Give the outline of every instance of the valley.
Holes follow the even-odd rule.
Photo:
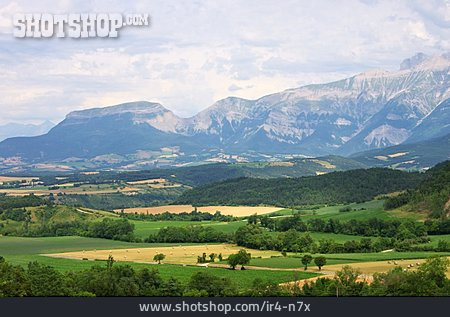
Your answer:
[[[335,296],[338,289],[345,296],[448,296],[450,292],[450,163],[449,86],[450,54],[430,56],[421,53],[402,62],[400,69],[369,71],[326,83],[306,85],[251,99],[228,96],[189,117],[181,117],[157,102],[134,101],[108,106],[71,111],[57,124],[1,126],[0,157],[0,297],[37,296],[203,296]],[[14,127],[24,132],[13,134]]]
[[[44,265],[60,276],[93,274],[112,267],[121,270],[127,268],[137,274],[149,269],[166,283],[176,283],[181,294],[189,294],[195,289],[201,292],[203,283],[193,287],[198,278],[225,279],[228,286],[216,286],[237,294],[250,294],[271,285],[273,294],[303,293],[321,277],[333,281],[346,269],[356,273],[356,277],[373,283],[379,274],[391,274],[398,268],[407,275],[426,268],[433,260],[450,258],[450,235],[447,218],[443,216],[447,207],[449,162],[443,162],[425,173],[409,172],[386,169],[354,169],[315,176],[291,177],[275,177],[272,170],[264,177],[237,177],[224,180],[223,168],[234,170],[230,165],[205,165],[192,169],[152,170],[140,172],[97,172],[65,174],[42,174],[38,176],[2,177],[3,186],[24,186],[15,190],[24,192],[19,195],[4,190],[0,200],[0,261],[29,271],[34,265]],[[119,208],[103,208],[111,203],[110,195],[119,195],[131,200],[118,199],[124,206]],[[179,192],[156,201],[146,196],[162,190]],[[262,173],[267,166],[287,169],[297,169],[295,164],[259,164]],[[320,165],[330,170],[334,164],[318,159]],[[424,197],[425,188],[434,188],[429,199]],[[92,198],[104,207],[92,208]],[[307,271],[304,262],[305,256],[311,256]],[[429,203],[432,209],[422,208]],[[422,199],[417,210],[418,198]],[[79,196],[84,199],[68,199]]]

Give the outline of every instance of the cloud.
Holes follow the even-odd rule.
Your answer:
[[[450,49],[449,7],[447,1],[385,1],[381,0],[307,1],[285,0],[276,2],[268,0],[236,0],[215,2],[203,0],[184,2],[173,0],[135,1],[131,2],[103,0],[62,1],[0,0],[0,94],[0,123],[11,121],[29,121],[44,119],[59,121],[70,111],[134,100],[146,100],[159,102],[179,115],[190,116],[230,94],[249,99],[254,99],[270,93],[311,83],[325,82],[342,78],[374,68],[397,69],[400,62],[419,51],[429,54],[439,54]],[[91,12],[148,13],[151,18],[151,27],[128,27],[121,30],[119,39],[18,39],[12,37],[12,15],[18,12],[37,12],[60,13]]]
[[[233,92],[235,92],[243,89],[243,88],[237,85],[233,84],[228,87],[228,91]]]

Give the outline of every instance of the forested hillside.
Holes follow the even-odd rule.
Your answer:
[[[425,173],[430,176],[426,178],[414,190],[410,190],[398,196],[393,197],[386,201],[385,207],[388,209],[393,209],[408,204],[410,209],[414,211],[428,211],[432,217],[447,217],[450,210],[450,161],[446,161],[437,165]]]
[[[281,206],[290,206],[310,204],[337,203],[362,202],[373,199],[377,195],[414,188],[427,176],[423,173],[410,173],[397,170],[375,168],[373,169],[361,169],[342,172],[335,172],[318,176],[294,178],[260,179],[240,178],[199,187],[186,191],[176,202],[181,204],[214,205],[256,205],[263,204]]]

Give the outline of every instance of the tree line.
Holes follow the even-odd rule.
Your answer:
[[[213,242],[229,242],[233,240],[233,235],[219,231],[209,226],[190,225],[185,227],[179,227],[169,226],[161,229],[155,234],[151,234],[147,239],[146,237],[145,242],[152,243],[158,242],[159,243],[179,243],[190,242],[194,243]]]
[[[44,205],[48,203],[48,201],[31,194],[32,195],[22,196],[13,197],[11,196],[7,196],[4,194],[0,194],[0,213],[2,210],[9,209],[20,208],[37,206]]]
[[[360,240],[350,240],[343,243],[339,243],[332,239],[324,239],[314,240],[308,232],[300,232],[295,229],[290,229],[285,232],[267,232],[257,225],[249,224],[238,229],[235,234],[234,240],[238,245],[254,249],[267,250],[274,250],[282,252],[311,253],[318,253],[322,254],[333,253],[363,253],[378,252],[389,249],[394,249],[398,251],[450,251],[450,245],[443,240],[437,247],[420,245],[431,241],[427,236],[420,236],[402,239],[394,237],[361,238]]]
[[[408,271],[401,268],[395,268],[386,273],[375,273],[373,282],[369,284],[366,280],[360,278],[360,272],[348,266],[337,272],[335,278],[320,278],[314,281],[305,283],[301,286],[295,282],[291,287],[285,287],[273,282],[259,278],[254,280],[250,288],[243,288],[228,278],[218,276],[207,271],[194,273],[187,282],[183,283],[175,278],[163,279],[157,269],[142,268],[137,270],[128,265],[120,265],[114,264],[114,259],[110,258],[104,266],[95,265],[88,269],[77,271],[60,272],[49,266],[34,262],[29,263],[26,268],[10,264],[0,256],[0,297],[49,296],[81,296],[85,297],[102,296],[254,296],[411,296],[450,296],[450,280],[445,276],[449,264],[447,258],[435,258],[429,259],[413,271]]]
[[[324,175],[294,178],[284,178],[266,179],[244,178],[233,179],[194,188],[183,193],[175,202],[179,204],[214,205],[259,205],[263,204],[288,207],[295,206],[317,204],[329,204],[359,202],[371,200],[378,195],[414,188],[427,176],[423,173],[402,171],[383,168],[371,168],[329,173]]]
[[[309,231],[364,236],[393,237],[403,240],[427,235],[427,227],[422,223],[410,220],[387,219],[373,218],[357,220],[353,219],[346,221],[341,221],[338,219],[330,219],[326,221],[320,218],[310,219],[307,222],[303,221],[300,215],[295,215],[291,217],[278,218],[271,218],[267,216],[258,217],[261,226],[273,231],[286,231],[292,229],[302,232]],[[256,223],[257,219],[252,221]]]
[[[206,212],[197,211],[197,208],[193,207],[195,208],[191,212],[173,213],[167,212],[156,214],[132,213],[126,213],[122,210],[119,214],[121,217],[134,220],[153,221],[167,221],[171,220],[176,221],[212,221],[229,222],[237,220],[238,218],[232,216],[226,215],[222,215],[220,211],[217,211],[213,214]]]

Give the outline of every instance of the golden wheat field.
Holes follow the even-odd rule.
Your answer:
[[[319,276],[299,281],[284,283],[282,285],[291,286],[296,285],[301,287],[307,282],[312,282],[320,278],[330,278],[332,279],[336,277],[335,272],[342,270],[344,266],[349,266],[355,269],[359,270],[360,274],[357,280],[362,281],[364,280],[369,283],[373,283],[373,273],[385,273],[396,267],[400,267],[404,270],[412,271],[416,270],[418,266],[426,261],[426,259],[410,259],[412,260],[377,261],[347,264],[328,265],[323,267],[322,271],[319,271],[318,268],[312,265],[308,269],[308,271],[319,273],[323,273],[324,275]],[[450,279],[450,268],[447,269],[446,276]]]
[[[225,259],[229,254],[237,253],[239,250],[244,249],[251,253],[252,257],[263,257],[278,256],[281,254],[277,251],[257,250],[249,249],[230,244],[204,244],[188,246],[178,245],[163,247],[121,249],[101,250],[97,250],[70,252],[51,254],[45,254],[45,256],[72,259],[107,260],[110,254],[117,261],[139,262],[146,263],[154,263],[153,256],[159,253],[163,253],[166,257],[163,262],[171,264],[182,264],[193,265],[197,264],[197,257],[204,253],[208,256],[212,253],[219,254],[220,252]]]
[[[229,215],[239,217],[249,216],[255,214],[261,215],[277,211],[284,209],[279,207],[257,206],[203,206],[201,207],[197,207],[197,211],[210,213],[214,214],[215,212],[220,211],[224,215]],[[194,210],[194,207],[191,205],[168,205],[166,206],[147,207],[131,208],[124,209],[122,210],[126,213],[158,214],[166,212],[175,213],[190,212]],[[122,209],[116,209],[115,212],[121,212]]]
[[[411,259],[407,260],[402,260],[380,261],[366,262],[346,264],[341,264],[324,266],[323,270],[330,271],[337,271],[341,270],[345,266],[349,266],[353,268],[358,269],[362,274],[371,275],[377,272],[386,272],[396,267],[401,267],[402,269],[413,270],[417,268],[418,264],[420,265],[426,261],[426,259]],[[447,276],[450,276],[450,267],[447,272]],[[315,268],[312,265],[313,272]]]
[[[133,185],[153,184],[158,183],[165,183],[166,181],[166,179],[162,178],[157,178],[153,179],[149,179],[136,181],[127,182],[128,184]]]

